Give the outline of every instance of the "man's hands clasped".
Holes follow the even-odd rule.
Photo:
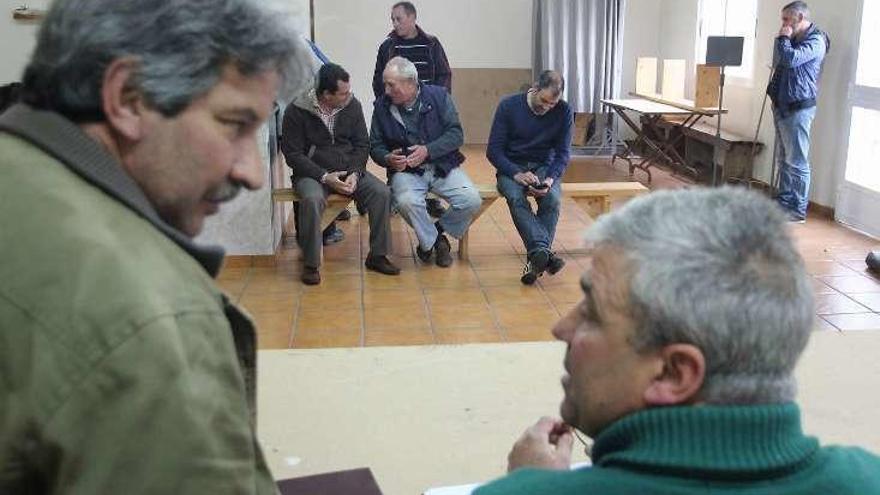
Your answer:
[[[408,168],[416,168],[422,165],[428,159],[428,148],[424,145],[409,146],[406,150],[401,148],[395,149],[385,157],[389,167],[396,172],[402,171]]]
[[[352,195],[355,191],[357,187],[358,177],[359,177],[357,173],[351,173],[344,171],[334,171],[336,172],[331,172],[326,175],[323,183],[334,192],[340,194],[348,196]],[[347,174],[349,175],[343,180],[340,179]]]
[[[536,197],[542,197],[547,195],[554,182],[553,178],[548,177],[543,182],[531,171],[516,173],[513,178],[518,183],[526,187],[527,187],[527,194]],[[545,183],[547,187],[535,187],[544,185]]]

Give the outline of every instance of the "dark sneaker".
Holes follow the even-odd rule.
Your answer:
[[[423,250],[417,245],[416,250],[418,258],[424,263],[428,263],[430,260],[433,253],[433,249]]]
[[[400,272],[400,268],[395,265],[385,256],[368,256],[365,262],[365,267],[370,270],[388,275],[398,275]]]
[[[446,210],[442,203],[439,199],[434,198],[430,198],[426,200],[426,208],[428,213],[431,217],[438,218],[442,217]]]
[[[529,256],[521,277],[521,282],[526,285],[533,285],[542,274],[547,269],[550,257],[550,252],[543,250],[539,250]]]
[[[340,242],[345,239],[345,235],[342,230],[335,226],[335,222],[326,228],[322,235],[322,244],[326,246]]]
[[[337,221],[347,221],[351,219],[352,215],[350,211],[346,208],[341,211],[336,218]]]
[[[553,253],[551,253],[549,259],[547,267],[547,271],[550,275],[554,275],[563,269],[566,263],[563,259],[557,256]]]
[[[309,285],[316,285],[320,284],[321,280],[320,272],[317,268],[311,267],[304,267],[301,276],[301,280],[304,284]]]
[[[435,261],[437,266],[444,267],[449,267],[453,261],[451,254],[451,247],[449,242],[445,235],[441,233],[438,236],[433,249],[435,251],[436,257]]]

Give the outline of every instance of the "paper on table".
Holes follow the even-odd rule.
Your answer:
[[[470,495],[484,483],[473,483],[475,484],[470,484],[433,488],[426,490],[423,495]],[[590,461],[585,461],[572,464],[570,467],[571,470],[575,470],[584,467],[592,466]]]

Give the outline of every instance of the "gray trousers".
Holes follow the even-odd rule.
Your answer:
[[[322,248],[321,217],[327,204],[327,199],[330,189],[312,178],[301,178],[296,181],[294,188],[299,198],[297,232],[300,246],[303,252],[305,266],[316,268],[320,267]],[[367,211],[370,227],[370,251],[368,256],[387,256],[391,249],[390,205],[391,193],[387,185],[371,174],[366,172],[359,180],[353,198],[358,206]]]

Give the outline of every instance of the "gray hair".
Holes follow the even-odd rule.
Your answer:
[[[806,2],[800,0],[796,0],[787,4],[782,8],[782,12],[790,11],[790,12],[802,14],[805,20],[810,18],[810,13],[809,8]]]
[[[409,60],[400,56],[396,56],[389,60],[386,66],[385,70],[390,70],[396,74],[401,78],[410,80],[417,85],[419,82],[418,72],[416,66]]]
[[[597,246],[606,245],[623,253],[632,267],[628,296],[636,326],[633,344],[638,351],[654,349],[673,343],[688,343],[699,347],[706,358],[706,376],[698,398],[708,403],[727,404],[773,403],[793,400],[796,393],[793,369],[808,340],[814,318],[812,288],[801,259],[786,231],[784,215],[777,206],[757,193],[731,188],[657,192],[632,201],[616,212],[600,217],[588,232],[586,239]]]
[[[137,63],[132,84],[152,106],[166,116],[174,116],[215,86],[227,65],[235,66],[245,77],[275,69],[286,85],[305,68],[304,57],[299,56],[301,37],[278,10],[267,7],[257,0],[60,0],[53,3],[40,29],[36,48],[23,76],[24,100],[35,107],[54,110],[76,121],[99,121],[104,119],[101,96],[104,71],[115,59],[130,58]]]

